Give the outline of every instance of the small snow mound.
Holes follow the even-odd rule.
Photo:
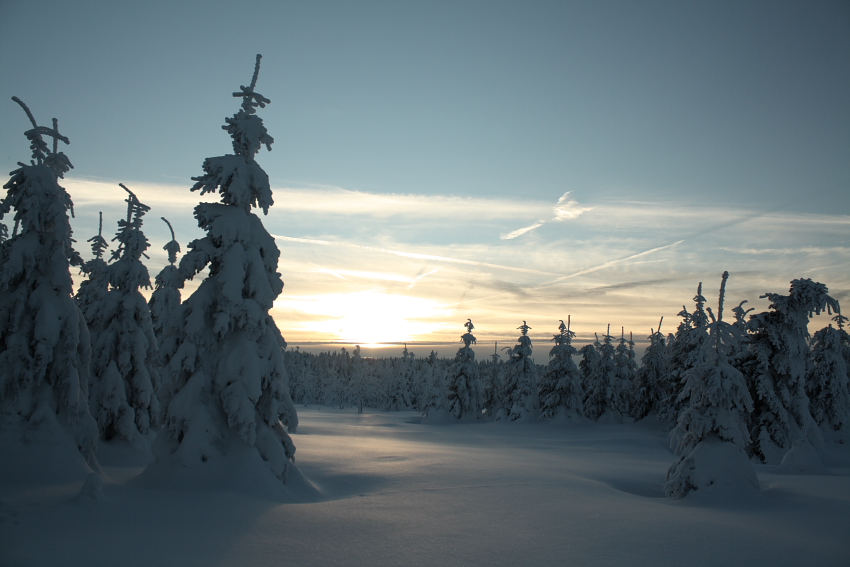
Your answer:
[[[74,499],[75,502],[84,502],[104,500],[107,499],[103,492],[103,479],[98,473],[90,473],[87,477],[79,493]]]
[[[671,467],[665,487],[666,495],[674,497],[694,496],[700,499],[708,498],[714,503],[726,501],[733,503],[747,497],[760,494],[759,483],[755,471],[743,450],[733,443],[721,441],[715,437],[700,442],[691,452],[683,457]]]
[[[800,439],[792,445],[791,449],[786,453],[775,472],[782,474],[800,474],[821,475],[828,474],[815,447],[805,439]]]

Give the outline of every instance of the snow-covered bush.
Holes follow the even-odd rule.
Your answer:
[[[268,311],[284,286],[277,269],[280,251],[258,217],[250,209],[258,205],[266,214],[273,201],[267,175],[254,159],[261,146],[273,143],[255,109],[270,101],[254,91],[261,61],[258,54],[252,82],[233,95],[242,99],[241,109],[222,126],[231,136],[235,154],[205,159],[204,175],[196,178],[192,191],[219,193],[221,203],[202,203],[195,207],[195,217],[207,236],[191,242],[178,267],[184,279],[189,279],[208,266],[209,275],[179,309],[178,346],[166,369],[175,392],[167,410],[165,424],[154,445],[155,460],[144,473],[152,478],[181,476],[179,471],[187,466],[200,476],[205,469],[227,469],[228,465],[254,463],[285,482],[295,450],[289,434],[297,428],[297,413],[289,395],[282,354],[285,342]]]
[[[572,340],[576,335],[570,328],[570,316],[567,324],[560,320],[559,333],[554,335],[552,340],[555,344],[549,353],[550,359],[549,363],[539,382],[540,418],[548,420],[559,418],[574,419],[583,416],[583,396],[580,372],[573,359],[578,352],[572,345]]]
[[[69,140],[58,132],[58,124],[54,118],[52,128],[38,126],[27,106],[15,97],[15,101],[24,109],[33,127],[24,133],[31,143],[32,160],[30,165],[20,164],[4,187],[8,191],[0,204],[0,221],[13,212],[14,228],[12,236],[0,244],[0,445],[23,443],[30,447],[38,444],[67,445],[92,465],[97,441],[97,427],[89,412],[87,400],[91,349],[89,335],[84,318],[73,300],[70,266],[82,266],[82,260],[72,246],[72,232],[67,212],[74,209],[71,198],[58,181],[72,167],[69,160],[56,146],[59,139],[67,144]],[[53,137],[53,147],[51,152],[43,136]],[[19,464],[4,460],[3,467],[8,469]]]

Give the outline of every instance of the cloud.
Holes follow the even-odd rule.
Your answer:
[[[359,249],[377,252],[415,259],[459,264],[484,267],[519,272],[542,275],[555,275],[555,274],[538,270],[501,265],[435,255],[407,252],[366,246],[351,243],[293,237],[272,234],[274,238],[285,241],[319,245],[343,247]]]
[[[559,199],[552,211],[553,217],[548,220],[540,220],[530,225],[500,236],[501,239],[506,240],[514,239],[538,228],[549,222],[560,222],[575,219],[586,212],[592,210],[592,207],[580,207],[577,202],[569,197],[571,191],[567,191]]]

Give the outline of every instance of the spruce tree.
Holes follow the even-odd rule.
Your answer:
[[[678,457],[668,471],[665,491],[668,496],[683,497],[694,490],[713,492],[722,492],[730,489],[735,492],[758,489],[758,479],[743,449],[749,442],[746,414],[753,409],[752,403],[743,374],[730,364],[729,357],[742,337],[740,330],[722,320],[724,298],[728,272],[724,272],[720,289],[717,319],[709,311],[712,321],[705,326],[710,338],[704,342],[694,354],[695,360],[684,376],[684,393],[691,402],[680,414],[676,428],[671,435],[675,444],[675,453]]]
[[[288,390],[282,353],[286,344],[269,312],[284,286],[277,269],[280,253],[273,238],[250,209],[260,207],[266,215],[273,202],[268,176],[254,159],[263,144],[270,150],[273,141],[255,110],[271,102],[255,91],[260,65],[258,54],[251,84],[232,95],[242,99],[241,109],[221,127],[232,137],[233,154],[207,158],[192,190],[202,194],[218,192],[220,203],[201,203],[195,207],[195,219],[208,236],[191,242],[178,267],[184,279],[189,279],[208,266],[209,275],[179,309],[178,346],[167,367],[171,386],[176,392],[169,405],[164,426],[154,446],[155,461],[147,470],[152,474],[178,475],[185,467],[196,471],[224,469],[232,456],[262,475],[261,468],[285,483],[295,449],[289,434],[297,428],[297,415]]]
[[[475,354],[470,346],[476,342],[476,338],[471,334],[474,327],[470,318],[464,325],[468,331],[460,337],[465,346],[459,349],[449,370],[447,378],[447,394],[448,410],[451,415],[458,419],[465,417],[476,419],[481,417],[481,391],[478,365],[475,360]]]
[[[648,338],[650,343],[641,360],[641,365],[637,372],[635,388],[635,404],[632,415],[636,420],[640,420],[652,413],[656,413],[660,410],[662,402],[669,395],[665,388],[668,383],[666,376],[666,350],[665,337],[661,330],[663,316],[659,322],[658,330],[651,329],[651,333]]]
[[[161,217],[168,227],[171,235],[171,240],[165,244],[163,248],[167,253],[169,263],[155,276],[155,288],[148,303],[151,314],[152,327],[159,347],[159,351],[155,365],[160,372],[161,378],[157,392],[163,412],[167,409],[168,404],[175,393],[171,383],[166,380],[170,373],[164,368],[177,350],[180,321],[181,290],[184,286],[184,280],[176,265],[177,255],[180,251],[180,245],[176,240],[172,226],[167,219]]]
[[[149,244],[141,229],[143,216],[149,209],[125,185],[119,184],[127,193],[127,217],[118,221],[119,230],[114,238],[119,244],[112,256],[113,262],[107,266],[110,288],[99,304],[89,324],[93,349],[92,366],[93,381],[90,396],[91,411],[97,422],[102,436],[106,441],[116,436],[130,441],[147,433],[152,425],[157,425],[161,417],[159,401],[156,394],[159,382],[159,371],[155,363],[159,348],[153,332],[150,311],[147,302],[140,292],[140,287],[151,288],[148,272],[141,259]]]
[[[99,227],[98,234],[87,241],[91,246],[93,257],[82,265],[81,272],[88,277],[80,283],[75,298],[76,302],[85,318],[87,325],[91,326],[97,314],[101,304],[109,289],[109,276],[106,262],[103,258],[104,253],[108,247],[108,243],[102,235],[102,213],[99,213]]]
[[[59,133],[56,118],[51,129],[38,125],[29,109],[19,98],[12,98],[25,112],[33,127],[25,132],[33,155],[29,165],[20,162],[5,185],[6,195],[0,204],[0,221],[13,211],[14,228],[11,236],[0,244],[0,443],[52,444],[76,449],[89,464],[97,466],[94,456],[97,440],[97,427],[89,412],[87,400],[91,349],[89,335],[84,318],[73,300],[70,266],[82,266],[82,259],[74,249],[68,210],[73,214],[73,204],[70,196],[58,182],[72,166],[65,154],[58,151],[58,142],[69,143],[68,138]],[[18,465],[4,459],[4,470]],[[52,152],[44,140],[45,136],[53,139]]]
[[[532,340],[527,334],[530,328],[524,320],[522,325],[517,328],[521,333],[517,343],[513,348],[507,347],[510,357],[506,365],[503,407],[507,412],[508,417],[511,421],[537,419],[539,415],[539,404],[537,388],[537,368],[532,359]]]
[[[752,315],[748,323],[750,333],[747,359],[742,362],[755,406],[750,420],[751,452],[764,462],[777,462],[797,441],[806,439],[818,449],[824,443],[809,408],[809,399],[806,393],[806,375],[810,362],[808,323],[811,315],[839,310],[838,302],[829,296],[826,285],[807,279],[794,279],[787,295],[769,293],[760,297],[770,299],[770,311]]]
[[[837,322],[838,329],[833,328],[831,324],[815,333],[812,342],[812,363],[806,375],[806,392],[809,397],[812,416],[821,427],[837,431],[850,425],[850,378],[844,354],[846,346],[844,339],[843,321],[844,317],[839,314],[833,320]]]
[[[623,416],[631,415],[633,400],[633,393],[637,370],[634,358],[634,344],[631,334],[629,340],[625,339],[623,326],[621,328],[621,337],[615,349],[614,359],[616,376],[613,387],[614,408]]]
[[[539,385],[539,396],[541,413],[540,419],[552,420],[559,417],[570,419],[575,419],[583,416],[583,396],[580,372],[573,359],[578,352],[571,344],[576,335],[570,328],[570,316],[566,325],[560,319],[559,333],[554,335],[552,340],[555,344],[549,353],[550,359],[546,370],[541,377]]]

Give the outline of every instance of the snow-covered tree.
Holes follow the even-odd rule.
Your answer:
[[[623,416],[619,402],[620,397],[615,358],[616,353],[609,327],[601,342],[597,339],[593,345],[587,345],[594,348],[597,352],[593,365],[586,379],[585,388],[585,401],[584,408],[586,417],[597,420],[621,422]],[[590,353],[585,352],[583,356],[587,359],[589,367],[591,363]]]
[[[614,360],[616,378],[612,385],[615,409],[623,416],[630,415],[631,411],[634,385],[637,372],[635,358],[633,337],[630,333],[630,340],[625,339],[623,326],[621,329],[621,337],[615,349]]]
[[[498,342],[494,343],[494,353],[489,356],[490,360],[479,364],[482,387],[482,409],[488,417],[494,416],[502,405],[501,396],[504,390],[504,365],[498,352]]]
[[[448,411],[455,418],[471,417],[477,420],[481,415],[481,391],[478,365],[475,360],[475,354],[471,347],[476,342],[476,338],[471,334],[474,327],[470,318],[464,325],[468,331],[461,336],[464,346],[458,350],[447,376],[447,393]]]
[[[532,358],[532,340],[527,334],[530,328],[524,320],[522,325],[517,328],[522,332],[514,348],[506,347],[510,357],[505,366],[505,376],[503,406],[507,413],[507,417],[512,421],[520,420],[537,419],[539,415],[539,402],[537,389],[538,373],[537,368]]]
[[[160,217],[168,226],[172,239],[162,247],[167,253],[169,263],[155,276],[155,288],[148,303],[151,314],[152,327],[159,346],[159,352],[154,365],[161,373],[167,376],[168,372],[163,370],[179,346],[178,337],[181,320],[179,308],[181,301],[181,290],[184,286],[184,279],[176,265],[177,255],[180,251],[180,245],[176,240],[172,226],[166,218]],[[175,392],[170,383],[165,383],[161,380],[157,392],[163,411],[165,410]]]
[[[812,341],[812,363],[806,375],[806,390],[809,397],[812,416],[820,426],[834,430],[846,429],[850,423],[850,378],[845,360],[844,351],[847,347],[843,325],[844,317],[839,314],[834,319],[840,328],[836,329],[831,325],[816,332]]]
[[[566,325],[560,319],[559,333],[554,335],[552,341],[555,343],[549,354],[550,358],[546,371],[542,375],[539,383],[540,419],[550,420],[561,417],[574,419],[583,416],[583,396],[580,372],[573,359],[578,352],[571,344],[576,335],[570,328],[570,316]]]
[[[93,258],[82,265],[81,270],[88,277],[80,283],[75,299],[77,304],[85,318],[87,325],[91,325],[97,314],[101,304],[109,289],[109,275],[106,261],[102,257],[109,245],[102,235],[102,213],[99,213],[99,227],[98,234],[87,241],[91,244]]]
[[[47,443],[76,448],[85,460],[92,464],[97,440],[97,427],[89,412],[87,400],[91,347],[86,323],[73,299],[70,266],[82,266],[82,259],[74,249],[68,211],[74,212],[71,198],[58,181],[72,166],[65,154],[58,151],[58,140],[68,144],[70,140],[58,132],[58,122],[54,119],[52,128],[38,126],[31,112],[19,98],[13,97],[26,113],[33,127],[24,133],[31,143],[32,159],[29,165],[21,163],[4,187],[8,191],[0,204],[0,221],[13,211],[14,229],[12,235],[0,245],[0,441],[21,442],[31,445]],[[53,139],[52,152],[44,139],[44,135]],[[17,464],[4,460],[4,468]]]
[[[175,237],[172,225],[166,218],[160,217],[168,226],[171,236],[171,240],[165,244],[163,248],[167,253],[169,264],[163,268],[155,278],[155,289],[151,296],[149,303],[154,331],[161,344],[164,337],[170,320],[177,311],[181,301],[181,290],[185,283],[176,265],[177,255],[181,250],[180,246]]]
[[[777,462],[798,440],[806,439],[818,449],[823,443],[822,436],[811,414],[805,387],[810,355],[808,327],[810,316],[826,311],[839,311],[838,302],[828,295],[827,287],[810,279],[794,279],[788,295],[770,293],[760,296],[770,300],[770,311],[752,315],[748,323],[750,333],[748,357],[742,363],[754,402],[754,410],[750,420],[751,452],[765,462]]]
[[[122,184],[122,188],[127,192],[127,217],[118,221],[119,229],[114,239],[118,241],[118,248],[112,254],[113,262],[107,266],[110,289],[97,306],[89,323],[93,350],[92,364],[91,410],[105,441],[115,437],[132,440],[140,434],[146,434],[160,420],[160,407],[156,392],[159,381],[159,372],[155,361],[159,350],[152,326],[150,311],[146,300],[140,291],[140,287],[151,288],[148,272],[141,259],[149,244],[141,229],[143,216],[150,209]]]
[[[348,374],[349,378],[348,388],[349,398],[358,408],[358,413],[362,413],[363,409],[371,395],[373,390],[373,386],[371,378],[367,373],[361,353],[360,345],[356,345],[350,360],[349,370]]]
[[[687,396],[680,395],[684,389],[686,372],[697,362],[697,353],[703,346],[708,339],[706,329],[708,319],[705,308],[706,299],[702,294],[702,282],[700,282],[696,294],[693,299],[696,305],[694,312],[690,313],[685,306],[678,314],[682,319],[672,340],[668,340],[668,356],[667,385],[665,389],[667,397],[661,404],[659,411],[659,417],[675,421],[688,402]]]
[[[438,358],[438,353],[432,350],[426,361],[428,366],[427,373],[428,392],[421,410],[424,416],[429,416],[433,417],[439,414],[448,414],[449,408],[447,378],[447,370],[442,359]]]
[[[667,385],[666,370],[667,365],[665,336],[661,331],[663,316],[659,322],[658,330],[651,329],[651,333],[648,338],[650,343],[641,360],[641,365],[637,372],[635,387],[635,402],[632,413],[633,417],[637,420],[642,419],[648,415],[659,411],[663,400],[667,398],[668,394],[665,389]]]
[[[752,410],[752,403],[743,374],[730,364],[729,357],[742,337],[740,329],[721,320],[728,272],[724,272],[719,295],[718,316],[706,326],[710,339],[702,344],[699,351],[694,353],[696,360],[684,375],[685,382],[683,392],[691,402],[680,414],[676,428],[671,435],[675,443],[675,453],[678,457],[668,472],[665,490],[668,496],[683,497],[693,490],[724,491],[730,488],[734,491],[758,489],[758,480],[744,450],[750,439],[747,428],[746,413]]]
[[[218,191],[221,203],[200,203],[195,209],[195,217],[207,236],[191,242],[178,267],[186,280],[209,266],[209,275],[179,309],[178,347],[167,367],[170,382],[176,393],[169,404],[164,425],[154,445],[155,462],[148,467],[151,475],[162,474],[176,476],[186,466],[198,471],[219,469],[238,460],[259,474],[268,471],[285,483],[295,449],[289,434],[297,428],[297,414],[288,391],[282,352],[286,344],[269,312],[284,286],[277,269],[280,253],[273,238],[250,210],[257,205],[266,215],[273,202],[268,176],[254,159],[263,144],[269,149],[273,141],[255,110],[270,101],[255,91],[260,65],[258,54],[251,84],[233,95],[242,99],[241,109],[221,127],[231,135],[234,153],[204,160],[204,175],[195,178],[193,189],[203,194]]]

